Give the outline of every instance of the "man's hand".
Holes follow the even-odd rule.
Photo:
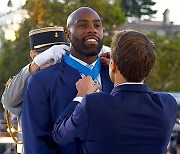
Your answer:
[[[35,62],[32,62],[29,66],[29,70],[30,74],[32,74],[36,72],[40,69],[40,65],[39,67]]]
[[[110,62],[110,53],[108,52],[104,53],[103,52],[100,56],[102,64],[106,67],[108,67]]]
[[[65,45],[55,45],[50,48],[46,50],[40,54],[35,57],[33,61],[33,62],[39,66],[41,66],[48,63],[53,62],[54,62],[54,64],[61,61],[62,55],[66,53],[66,50],[69,50],[69,47]]]
[[[77,95],[76,95],[77,97],[82,96],[86,95],[84,94],[89,94],[93,93],[99,88],[99,84],[95,83],[94,82],[90,76],[84,76],[83,78],[76,82],[76,87],[78,91]]]

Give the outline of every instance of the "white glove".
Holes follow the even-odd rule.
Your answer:
[[[66,53],[66,50],[70,51],[69,50],[69,46],[65,45],[55,45],[50,48],[46,50],[40,54],[35,57],[33,61],[35,63],[39,66],[41,66],[45,64],[49,63],[53,61],[54,63],[54,64],[61,61],[62,55]]]
[[[111,48],[107,46],[103,45],[101,50],[99,54],[106,53],[106,52],[110,52]]]

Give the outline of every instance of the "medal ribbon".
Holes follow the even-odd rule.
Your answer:
[[[97,79],[97,77],[100,72],[101,62],[99,56],[94,67],[92,70],[81,64],[72,58],[67,54],[65,54],[64,56],[63,54],[63,58],[65,62],[65,63],[77,70],[81,73],[87,76],[91,76],[93,80],[96,79]]]

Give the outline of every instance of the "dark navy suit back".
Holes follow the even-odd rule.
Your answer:
[[[97,154],[165,154],[167,145],[169,141],[175,121],[177,109],[177,104],[174,98],[168,94],[156,93],[152,92],[146,85],[122,85],[113,89],[111,95],[106,93],[92,94],[86,96],[86,107],[88,115],[88,130],[85,141],[84,140],[82,146],[84,153]]]

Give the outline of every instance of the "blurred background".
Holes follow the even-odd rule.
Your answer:
[[[29,40],[29,30],[36,28],[40,28],[48,26],[61,26],[65,27],[67,16],[76,9],[81,6],[87,6],[92,8],[97,11],[102,18],[104,27],[105,45],[109,46],[113,35],[119,31],[126,29],[132,29],[144,32],[155,42],[157,49],[157,60],[154,68],[150,75],[145,82],[155,91],[164,91],[172,94],[180,104],[180,19],[178,15],[180,14],[180,0],[40,0],[3,0],[0,5],[0,97],[4,89],[6,81],[11,77],[19,72],[24,66],[30,62],[29,53],[30,49]],[[0,102],[0,154],[5,154],[16,153],[16,144],[9,138],[3,108]],[[169,145],[172,153],[177,153],[180,142],[179,131],[180,131],[179,122],[179,118],[177,118],[177,123],[175,126],[171,141]],[[12,119],[16,125],[17,119],[12,115]]]

